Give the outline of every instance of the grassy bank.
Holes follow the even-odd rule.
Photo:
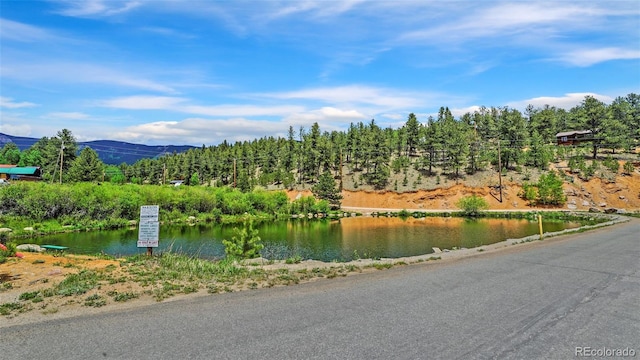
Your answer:
[[[286,218],[295,213],[312,213],[328,212],[328,203],[310,197],[306,197],[290,202],[284,192],[257,190],[246,193],[226,187],[217,188],[200,186],[196,187],[183,186],[179,187],[129,184],[121,185],[106,183],[90,183],[58,184],[20,182],[2,188],[0,192],[0,227],[7,227],[13,230],[11,236],[28,236],[65,231],[121,228],[132,224],[138,219],[140,206],[145,205],[160,205],[160,221],[167,223],[173,222],[196,221],[227,223],[236,222],[245,215],[265,219]]]

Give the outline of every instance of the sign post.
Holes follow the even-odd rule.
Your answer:
[[[145,206],[141,206],[140,213],[139,232],[138,237],[137,247],[147,247],[147,255],[151,256],[153,252],[153,247],[158,247],[159,241],[159,205],[146,205]]]

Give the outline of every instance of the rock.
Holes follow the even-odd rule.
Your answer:
[[[0,228],[0,233],[9,233],[13,231],[11,228]]]
[[[619,197],[620,200],[625,200],[625,196],[621,195]]]
[[[574,204],[567,204],[567,208],[571,210],[573,210],[577,209],[577,206]]]
[[[137,220],[129,220],[128,223],[129,226],[136,226],[137,224]]]
[[[590,202],[589,202],[585,200],[582,202],[583,207],[584,206],[590,206]]]
[[[16,247],[18,250],[30,252],[44,252],[46,249],[43,248],[38,245],[34,244],[21,244]]]
[[[571,205],[576,205],[576,201],[575,199],[572,199],[567,203]]]
[[[442,252],[442,250],[440,248],[436,247],[432,247],[433,253],[437,254]]]
[[[617,214],[625,214],[628,212],[624,209],[617,209]]]
[[[22,230],[30,232],[34,231],[34,228],[32,227],[26,227]]]
[[[189,216],[187,219],[188,222],[194,222],[196,221],[196,217],[194,216]]]
[[[601,207],[605,207],[608,205],[605,203],[600,203],[599,206]]]
[[[617,213],[618,210],[614,208],[608,208],[603,211],[608,214],[612,214]]]
[[[588,211],[592,213],[599,213],[602,211],[599,209],[594,207],[590,207]]]

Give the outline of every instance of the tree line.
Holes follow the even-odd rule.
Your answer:
[[[546,105],[540,108],[528,106],[524,112],[508,107],[483,107],[455,118],[448,107],[441,107],[436,117],[430,116],[425,123],[419,122],[414,114],[409,114],[405,124],[398,128],[382,128],[375,121],[352,123],[346,131],[323,131],[316,122],[309,129],[289,127],[287,137],[268,137],[232,143],[225,141],[218,145],[191,149],[183,153],[168,154],[154,159],[143,159],[131,165],[105,166],[95,151],[88,147],[79,150],[72,132],[65,128],[50,138],[44,137],[22,153],[13,142],[6,144],[0,151],[0,163],[24,166],[40,166],[44,180],[68,182],[93,181],[109,181],[115,183],[163,184],[179,178],[189,185],[231,186],[247,192],[258,186],[278,186],[283,188],[317,185],[319,180],[354,178],[354,186],[369,185],[377,189],[388,188],[391,174],[413,169],[423,176],[441,175],[455,178],[485,170],[500,163],[502,170],[517,170],[523,167],[547,169],[549,163],[559,158],[586,153],[595,160],[603,148],[613,152],[634,150],[640,140],[640,95],[631,93],[608,104],[588,95],[580,104],[569,110]],[[556,147],[556,133],[571,130],[591,130],[592,140],[576,151],[569,147]]]

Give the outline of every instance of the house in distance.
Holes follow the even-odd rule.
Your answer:
[[[593,138],[591,130],[579,130],[575,131],[560,132],[556,134],[557,145],[578,145],[584,142],[589,142],[593,141]]]

